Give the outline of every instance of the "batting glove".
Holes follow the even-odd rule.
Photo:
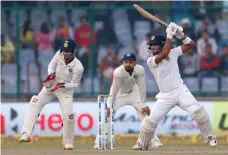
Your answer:
[[[168,25],[170,26],[177,29],[181,32],[183,32],[183,27],[180,26],[173,22],[172,22]]]
[[[168,26],[166,30],[167,36],[167,38],[172,39],[173,37],[176,33],[177,29],[171,26]]]
[[[169,25],[169,26],[174,28],[177,29],[176,33],[175,34],[176,38],[180,39],[181,40],[184,38],[183,27],[180,26],[175,23],[171,22]]]
[[[185,37],[183,32],[178,29],[177,30],[175,35],[176,37],[177,38],[181,40]]]

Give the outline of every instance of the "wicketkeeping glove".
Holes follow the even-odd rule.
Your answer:
[[[56,77],[55,73],[51,73],[53,74],[48,75],[44,81],[43,80],[43,84],[47,89],[51,88],[51,86],[55,83],[56,79]]]
[[[51,91],[49,92],[53,92],[59,90],[60,88],[64,88],[65,87],[65,83],[63,82],[57,82],[53,84],[49,90]]]

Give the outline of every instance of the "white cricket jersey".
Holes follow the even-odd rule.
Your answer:
[[[171,91],[176,89],[182,85],[183,85],[183,81],[181,78],[179,71],[178,61],[177,61],[179,56],[183,54],[182,51],[181,46],[178,46],[178,47],[171,49],[170,53],[169,54],[169,60],[163,60],[158,64],[155,63],[155,56],[148,58],[147,63],[150,69],[154,76],[159,89],[161,93],[163,93]]]
[[[145,74],[144,68],[140,65],[136,65],[132,74],[131,76],[125,69],[123,65],[122,65],[120,66],[114,70],[113,79],[113,83],[110,90],[110,94],[113,98],[114,99],[116,98],[117,94],[121,96],[122,95],[127,94],[133,91],[133,89],[139,89],[141,100],[142,103],[144,103],[146,99],[145,79],[144,73]]]
[[[73,88],[79,87],[83,73],[84,69],[80,61],[75,57],[70,63],[66,65],[63,54],[59,51],[57,51],[48,66],[48,74],[50,74],[55,72],[57,81],[66,83],[65,84],[65,88],[61,88],[60,91],[68,92],[73,93]]]

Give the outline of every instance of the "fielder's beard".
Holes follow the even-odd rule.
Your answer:
[[[125,70],[129,73],[132,73],[134,69],[134,67],[127,66],[126,68],[125,66]]]

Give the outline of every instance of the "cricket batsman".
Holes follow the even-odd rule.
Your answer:
[[[31,141],[31,138],[32,132],[40,113],[44,106],[51,101],[56,98],[59,100],[62,112],[63,128],[63,136],[62,143],[65,150],[71,150],[75,147],[73,145],[74,137],[75,115],[73,111],[73,107],[72,103],[73,99],[73,88],[79,87],[81,79],[84,69],[80,61],[75,57],[75,53],[77,50],[74,40],[69,39],[64,41],[60,49],[56,53],[52,59],[48,66],[48,77],[44,81],[44,86],[38,95],[34,95],[31,99],[30,103],[28,107],[27,115],[24,122],[22,130],[22,134],[20,138],[20,142],[27,142]]]
[[[109,95],[112,96],[113,102],[113,107],[114,113],[120,108],[126,105],[130,105],[134,107],[137,112],[138,115],[141,122],[143,120],[145,116],[150,115],[150,111],[149,107],[145,104],[146,98],[145,77],[144,68],[140,65],[136,64],[136,58],[135,54],[131,53],[126,53],[128,54],[125,54],[122,60],[123,60],[123,64],[114,70],[113,79],[113,83],[111,87]],[[160,142],[160,141],[156,135],[154,135],[152,141],[151,139],[152,145],[152,147],[160,147],[164,145]],[[95,141],[95,143],[94,148],[98,148],[98,134]],[[110,108],[108,108],[112,105],[108,105],[107,112],[108,110],[108,118],[110,114]],[[110,129],[110,124],[108,124],[108,129],[109,127]],[[110,131],[109,129],[107,130]]]
[[[191,93],[184,83],[180,75],[177,61],[179,56],[183,55],[195,46],[195,42],[188,37],[183,34],[183,28],[171,22],[166,30],[167,35],[167,39],[162,35],[154,35],[148,43],[149,47],[149,51],[152,56],[148,58],[147,63],[149,67],[155,78],[157,84],[160,91],[156,96],[157,100],[149,116],[146,116],[142,122],[139,135],[137,144],[138,146],[137,150],[147,150],[149,145],[150,140],[154,137],[154,133],[158,124],[167,114],[171,109],[177,106],[189,113],[196,122],[199,128],[204,142],[213,147],[217,145],[216,137],[212,129],[212,126],[208,114],[203,105],[199,104],[195,98]],[[171,49],[171,44],[173,36],[180,39],[184,44],[175,48]]]

